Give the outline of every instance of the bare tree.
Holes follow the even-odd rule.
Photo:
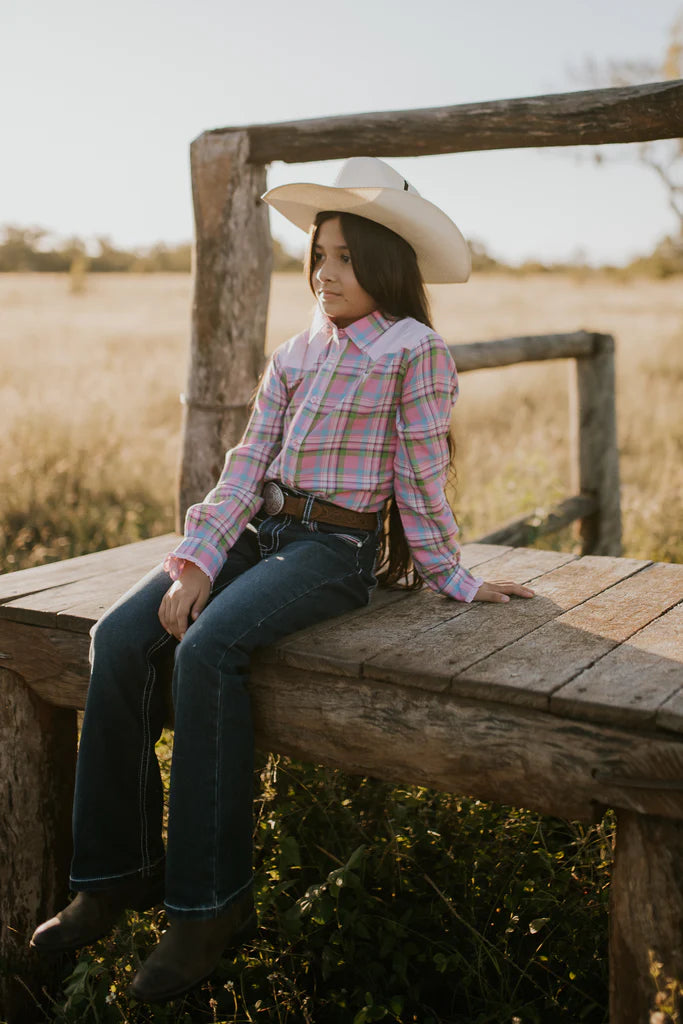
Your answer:
[[[588,57],[579,69],[570,72],[572,78],[586,86],[597,88],[608,86],[625,86],[665,80],[675,80],[683,78],[683,11],[674,21],[670,29],[668,45],[661,61],[633,60],[611,60],[600,62]],[[620,148],[626,151],[623,156],[606,156],[604,149],[593,149],[592,157],[597,164],[618,159],[631,159],[634,153],[639,161],[654,172],[667,190],[668,202],[677,219],[678,233],[671,243],[677,248],[683,246],[683,138],[630,144]]]

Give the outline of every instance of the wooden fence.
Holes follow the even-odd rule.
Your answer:
[[[491,149],[645,141],[683,135],[683,81],[420,110],[378,113],[211,130],[200,135],[191,145],[192,184],[196,226],[195,281],[189,379],[185,404],[177,521],[182,522],[186,508],[203,497],[219,475],[225,450],[239,440],[247,419],[247,407],[262,368],[272,255],[267,207],[258,198],[266,189],[266,161],[308,161],[360,155],[406,156]],[[619,485],[614,404],[613,340],[607,336],[582,332],[572,335],[507,340],[453,348],[459,370],[546,358],[574,358],[577,367],[574,401],[574,494],[535,528],[537,534],[579,518],[583,552],[618,554],[620,543]],[[499,539],[528,539],[530,524],[528,518],[492,535]]]

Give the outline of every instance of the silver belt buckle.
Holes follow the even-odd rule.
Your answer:
[[[269,481],[265,486],[263,493],[264,503],[264,509],[268,515],[275,515],[279,514],[284,506],[285,500],[285,494],[275,481]]]

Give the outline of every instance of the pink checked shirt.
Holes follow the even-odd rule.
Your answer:
[[[165,567],[175,579],[182,559],[196,563],[214,580],[238,537],[261,507],[263,484],[271,479],[356,511],[378,511],[393,492],[416,568],[429,587],[457,600],[471,601],[481,583],[461,565],[456,523],[443,491],[449,463],[447,437],[451,411],[458,394],[456,367],[443,340],[431,329],[413,319],[389,320],[377,311],[340,330],[318,310],[310,328],[281,345],[269,360],[246,431],[239,444],[228,452],[219,482],[203,501],[188,510],[183,541],[167,559]]]

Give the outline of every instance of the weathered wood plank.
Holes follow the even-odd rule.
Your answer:
[[[683,690],[683,605],[678,605],[629,637],[561,688],[552,701],[553,708],[573,717],[590,717],[590,721],[604,721],[627,726],[655,724],[658,710],[668,698]],[[681,566],[680,583],[683,590],[683,566]]]
[[[483,699],[498,700],[544,709],[548,707],[549,695],[593,660],[612,648],[615,642],[567,622],[564,614],[544,619],[543,608],[539,607],[538,625],[518,639],[472,664],[454,681],[454,689],[461,694],[469,693]],[[610,588],[646,569],[651,563],[642,560],[609,558],[604,556],[584,556],[579,560],[562,567],[540,579],[535,586],[536,594],[534,605],[541,601],[551,602],[554,608],[568,610],[577,606],[582,607],[598,594],[611,594]],[[626,594],[617,590],[612,600],[629,600],[632,589]],[[646,577],[644,584],[638,585],[638,592],[649,590],[651,577]],[[646,613],[652,618],[658,613],[659,603],[655,602],[654,609]],[[581,611],[584,622],[587,613]]]
[[[411,595],[406,602],[357,618],[349,624],[349,630],[341,630],[331,622],[299,632],[278,647],[278,657],[287,664],[304,668],[310,667],[352,676],[364,675],[374,658],[382,652],[395,649],[408,656],[414,645],[428,630],[469,612],[471,605],[451,600],[426,589]],[[490,579],[503,574],[536,574],[540,565],[547,567],[574,558],[568,554],[523,551],[519,549],[503,549],[502,554],[468,566],[479,574],[485,570]],[[423,686],[440,685],[421,676]],[[466,564],[472,553],[462,554]],[[496,551],[495,547],[484,546],[483,550]]]
[[[17,674],[44,700],[51,705],[75,709],[84,707],[89,675],[89,655],[90,641],[87,635],[57,629],[39,628],[21,623],[0,619],[0,666]]]
[[[219,128],[208,134],[221,136],[235,131],[248,133],[250,160],[257,164],[274,161],[299,162],[367,155],[386,156],[405,156],[498,149],[616,143],[679,137],[683,132],[683,83],[674,81],[644,85],[591,90],[404,111],[387,111],[230,128]]]
[[[147,573],[149,566],[135,563],[125,568],[102,575],[94,575],[40,592],[32,593],[4,604],[1,617],[19,622],[87,633],[91,627],[112,604]],[[165,548],[164,555],[170,549]]]
[[[0,618],[3,614],[2,603],[91,577],[97,577],[105,583],[106,574],[136,565],[140,566],[141,575],[158,562],[178,543],[178,535],[171,533],[161,536],[65,560],[10,573],[0,574]]]
[[[38,991],[51,972],[50,966],[30,952],[28,941],[37,923],[49,917],[66,902],[68,873],[71,850],[71,811],[76,750],[76,712],[49,706],[32,693],[13,672],[0,667],[0,777],[3,781],[0,802],[0,971],[0,1018],[13,1024],[35,1020],[35,1007],[25,989],[15,979],[16,975]]]
[[[405,639],[388,647],[380,642],[378,652],[364,659],[363,674],[367,677],[427,689],[446,690],[452,678],[469,665],[559,613],[557,606],[540,598],[525,600],[513,598],[510,603],[504,605],[482,603],[462,604],[448,602],[452,612],[446,621],[437,619],[427,606],[425,616],[416,617],[415,628]],[[513,549],[510,553],[486,565],[487,579],[514,579],[524,583],[529,583],[576,559],[572,554],[532,549]]]
[[[515,337],[478,342],[461,343],[448,345],[449,350],[454,359],[459,373],[485,368],[493,368],[525,362],[569,358],[583,358],[592,356],[594,351],[594,335],[586,330],[577,332]]]
[[[641,1024],[658,1021],[656,998],[658,988],[652,973],[653,964],[659,964],[661,988],[671,981],[675,982],[674,1017],[662,1015],[661,1022],[678,1020],[683,1007],[683,890],[680,885],[683,874],[683,822],[639,815],[621,808],[617,813],[616,853],[610,888],[609,941],[610,973],[610,1023],[615,1024]]]
[[[616,777],[642,776],[646,771],[663,779],[679,779],[683,773],[683,743],[677,738],[643,735],[614,727],[567,720],[546,713],[436,693],[264,663],[255,658],[251,686],[257,746],[306,760],[336,766],[347,772],[421,785],[521,806],[562,817],[595,820],[605,806],[616,806],[683,819],[683,790],[663,787],[640,789],[599,781],[595,773],[606,765]]]
[[[657,728],[669,730],[683,734],[683,689],[681,689],[664,702],[657,712],[656,719]]]

